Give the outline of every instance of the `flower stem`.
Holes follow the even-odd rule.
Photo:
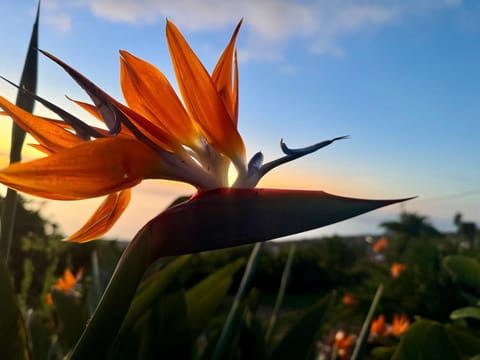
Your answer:
[[[70,356],[70,360],[79,359],[98,358],[104,360],[128,310],[137,288],[146,270],[156,258],[152,240],[150,227],[148,225],[140,230],[124,252],[117,265],[116,269],[98,306],[93,316],[87,325],[80,339],[76,345]]]
[[[211,359],[216,360],[223,358],[224,352],[230,341],[232,333],[235,328],[235,321],[238,316],[239,307],[241,302],[244,298],[257,264],[260,255],[264,246],[264,242],[255,244],[250,256],[238,290],[226,320],[220,336]]]
[[[266,332],[265,339],[266,343],[268,343],[271,337],[276,321],[278,313],[282,304],[283,300],[285,294],[289,279],[293,262],[296,247],[295,243],[291,243],[287,259],[282,276],[279,290],[273,310],[271,316],[269,320],[268,327]]]
[[[368,336],[369,332],[370,325],[383,292],[383,284],[380,284],[377,289],[375,295],[373,299],[366,317],[363,324],[353,352],[350,360],[357,360],[359,357],[364,344]]]

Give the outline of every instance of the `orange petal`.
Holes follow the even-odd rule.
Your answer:
[[[235,56],[235,64],[234,64],[235,46],[235,42],[242,23],[242,19],[235,29],[231,39],[221,56],[212,74],[212,79],[216,86],[216,88],[222,99],[236,127],[238,120],[238,104],[237,100],[238,90],[238,68]],[[235,71],[234,86],[232,86],[232,64],[235,65]]]
[[[55,288],[64,292],[69,292],[76,283],[76,279],[72,272],[67,268],[65,269],[64,270],[64,274],[62,278],[58,279],[57,284],[56,282]]]
[[[184,107],[174,90],[163,73],[151,64],[124,51],[120,51],[121,55],[121,84],[124,97],[127,102],[129,107],[138,112],[164,130],[176,138],[178,142],[190,146],[194,145],[198,138],[198,133]]]
[[[53,152],[59,151],[76,145],[83,142],[83,140],[74,134],[66,130],[55,121],[34,115],[16,106],[4,98],[0,96],[0,105],[4,110],[15,122],[20,128],[29,133],[42,145]]]
[[[136,129],[136,131],[140,133],[142,142],[144,138],[149,142],[167,151],[174,152],[178,150],[181,145],[176,142],[169,134],[148,120],[143,116],[135,111],[111,98],[112,103],[126,118]],[[134,135],[138,138],[137,134]]]
[[[209,74],[174,24],[167,20],[167,38],[170,52],[179,87],[188,110],[200,128],[207,141],[218,151],[228,156],[234,163],[239,171],[245,172],[245,148],[242,140]]]
[[[153,146],[161,147],[168,150],[171,145],[171,141],[169,135],[163,131],[158,131],[158,127],[143,119],[141,115],[128,108],[114,99],[83,75],[61,60],[50,53],[40,50],[45,55],[58,64],[86,91],[94,103],[103,120],[109,129],[110,134],[117,134],[121,129],[122,125],[127,126],[132,133],[140,140]],[[136,122],[140,122],[142,124],[138,127]],[[164,143],[166,147],[162,146]]]
[[[68,237],[65,241],[74,242],[85,242],[97,239],[111,229],[129,204],[131,193],[131,189],[127,189],[120,192],[108,195],[95,212],[82,227],[76,232]]]
[[[52,199],[67,200],[83,199],[101,196],[132,187],[151,174],[155,167],[158,168],[160,160],[158,154],[145,144],[137,140],[125,138],[104,138],[84,143],[43,158],[23,163],[15,163],[0,171],[0,182],[15,189],[38,196]]]

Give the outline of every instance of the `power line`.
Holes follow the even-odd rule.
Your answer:
[[[480,188],[478,189],[477,189],[466,191],[455,193],[444,195],[435,196],[427,197],[420,197],[415,200],[420,201],[435,201],[452,199],[466,197],[474,195],[480,195]]]

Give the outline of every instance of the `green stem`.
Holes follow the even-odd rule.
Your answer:
[[[377,307],[383,292],[383,284],[380,284],[378,287],[366,317],[363,324],[353,352],[350,360],[357,360],[359,357],[364,344],[368,336],[371,323]]]
[[[269,322],[265,337],[266,343],[270,342],[269,341],[275,325],[279,310],[280,310],[289,280],[295,252],[296,248],[295,243],[292,243],[289,251],[287,259],[282,276],[278,294],[276,300]]]
[[[151,234],[151,228],[147,225],[137,234],[124,252],[117,265],[116,269],[98,306],[82,335],[71,354],[70,359],[86,359],[93,358],[104,359],[106,356],[128,310],[137,288],[146,270],[154,260],[158,258],[155,247]]]
[[[211,359],[216,360],[223,358],[225,350],[229,344],[235,327],[236,320],[241,302],[244,298],[246,292],[250,284],[251,279],[255,271],[259,256],[264,248],[264,242],[255,244],[250,256],[238,290],[228,315]]]

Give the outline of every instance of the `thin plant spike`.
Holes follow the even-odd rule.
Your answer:
[[[369,309],[369,310],[363,324],[353,352],[350,360],[356,360],[360,359],[361,352],[369,334],[370,325],[383,292],[383,284],[380,284],[378,287]]]
[[[263,251],[264,243],[260,242],[255,244],[250,255],[249,259],[240,284],[224,325],[211,358],[213,360],[224,359],[224,353],[231,340],[235,326],[236,320],[239,316],[238,312],[242,301],[249,286],[257,265],[259,257]]]
[[[17,202],[17,192],[8,187],[1,213],[0,244],[0,257],[7,263],[9,255],[12,240]],[[20,86],[27,89],[32,93],[36,93],[38,66],[38,55],[37,51],[38,45],[38,30],[40,7],[40,0],[37,7],[36,16],[31,35],[30,41],[20,82]],[[19,162],[21,159],[21,152],[26,135],[25,131],[13,122],[10,156],[10,163]],[[20,90],[17,94],[16,105],[29,112],[33,112],[34,104],[34,100]]]
[[[268,345],[275,325],[279,310],[280,310],[286,290],[290,276],[291,270],[296,249],[296,244],[292,243],[290,246],[288,255],[287,259],[281,279],[279,290],[273,310],[269,320],[268,327],[265,336],[265,341]]]

